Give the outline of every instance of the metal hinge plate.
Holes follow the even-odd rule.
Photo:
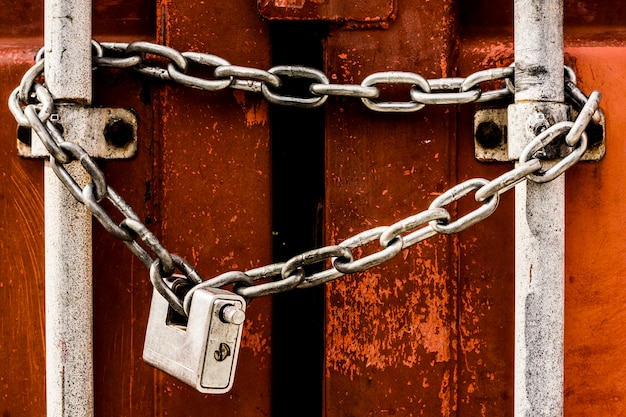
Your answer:
[[[514,160],[509,157],[508,144],[508,113],[507,108],[490,109],[490,108],[477,110],[474,116],[474,130],[475,158],[480,161],[485,162],[508,162]],[[601,116],[601,122],[596,125],[591,125],[587,128],[586,132],[588,136],[588,148],[581,159],[584,161],[599,161],[604,157],[606,149],[605,144],[605,137],[606,127],[604,113],[600,110]],[[574,120],[578,114],[572,109],[573,116]]]
[[[49,118],[52,122],[61,126],[79,126],[84,130],[73,133],[73,137],[86,138],[78,144],[85,149],[89,155],[95,158],[112,159],[130,159],[137,153],[137,117],[131,110],[120,108],[106,108],[59,105],[55,107],[56,112]],[[30,129],[20,128],[18,132],[17,149],[20,156],[27,158],[46,158],[50,155],[37,137],[32,138],[33,133]],[[87,124],[84,120],[88,120]]]

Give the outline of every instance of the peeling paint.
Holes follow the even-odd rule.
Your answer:
[[[292,8],[299,9],[303,8],[305,4],[305,0],[274,0],[272,4],[276,7],[283,8]]]
[[[438,396],[441,401],[441,416],[451,416],[453,409],[451,398],[451,394],[452,392],[450,371],[446,370],[442,379],[439,394]]]
[[[513,47],[512,43],[497,42],[485,46],[485,52],[487,53],[482,54],[484,57],[479,65],[484,68],[493,67],[500,67],[508,65],[513,61]]]
[[[268,318],[259,313],[253,318],[248,317],[244,323],[241,345],[241,349],[248,349],[252,352],[253,356],[258,357],[260,361],[264,361],[270,356],[271,350],[271,337],[267,336],[265,328],[268,322]],[[252,314],[250,310],[246,312],[248,316]]]
[[[267,102],[264,100],[253,99],[255,100],[249,100],[244,91],[233,91],[233,94],[237,102],[244,114],[246,126],[251,127],[256,125],[265,126],[269,119],[269,114]]]
[[[435,363],[444,363],[453,359],[453,339],[456,331],[450,317],[454,315],[449,278],[445,270],[441,270],[437,260],[426,259],[415,263],[416,272],[410,273],[406,280],[386,281],[381,274],[369,272],[360,277],[356,285],[349,285],[343,282],[335,284],[328,304],[327,347],[327,365],[334,370],[352,377],[361,374],[364,368],[384,369],[400,366],[412,366],[423,360],[431,360]]]

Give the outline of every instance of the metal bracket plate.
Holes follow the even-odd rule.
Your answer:
[[[88,154],[95,158],[112,159],[130,159],[137,153],[137,118],[131,110],[120,108],[110,108],[88,107],[69,105],[55,105],[56,112],[51,117],[52,122],[61,126],[77,126],[82,130],[74,133],[73,137],[85,138],[78,144],[86,150]],[[19,155],[26,158],[46,158],[50,155],[37,137],[31,138],[35,134],[29,129],[19,129],[18,134],[17,147]]]
[[[508,113],[507,108],[503,108],[493,109],[489,108],[477,110],[474,116],[474,140],[475,158],[482,162],[507,162],[515,160],[509,157],[508,140]],[[602,117],[599,125],[590,125],[586,131],[589,143],[588,148],[582,158],[583,161],[599,161],[604,157],[606,149],[605,142],[606,123],[604,113],[599,109]],[[577,112],[572,110],[573,119],[577,116]]]

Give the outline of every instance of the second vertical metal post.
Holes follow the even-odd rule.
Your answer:
[[[516,188],[516,232],[515,375],[515,417],[563,417],[564,266],[565,244],[565,175],[551,182],[540,184],[527,181]],[[515,0],[515,103],[509,107],[510,157],[518,159],[523,148],[539,133],[551,125],[568,119],[568,108],[564,103],[563,0]]]

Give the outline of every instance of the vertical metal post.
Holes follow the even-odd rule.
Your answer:
[[[529,182],[516,187],[516,234],[515,371],[514,416],[519,417],[563,417],[564,270],[564,213],[565,175],[545,184]],[[563,16],[563,0],[515,0],[514,12],[515,50],[515,103],[509,107],[510,157],[518,159],[523,148],[535,136],[551,124],[568,119],[568,108],[564,103]]]
[[[93,416],[93,351],[92,252],[91,217],[87,210],[73,198],[57,178],[47,163],[44,171],[45,229],[46,363],[47,415],[56,417],[75,416]],[[91,0],[45,0],[45,73],[47,85],[58,105],[66,103],[90,104],[92,99],[91,72]],[[66,140],[80,142],[90,138],[77,138],[76,131],[82,130],[76,125],[64,126]],[[87,180],[76,165],[67,167],[78,181]],[[90,123],[87,119],[78,123]]]

